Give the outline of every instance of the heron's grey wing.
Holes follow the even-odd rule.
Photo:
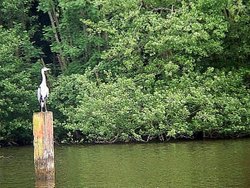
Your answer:
[[[46,98],[50,97],[49,96],[49,89],[50,88],[46,87]]]
[[[37,91],[37,98],[40,103],[41,97],[41,88],[39,87]]]

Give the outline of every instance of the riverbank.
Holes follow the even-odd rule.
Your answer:
[[[200,133],[193,137],[171,138],[165,140],[161,140],[157,138],[149,140],[150,141],[135,141],[137,140],[131,141],[126,141],[106,142],[98,142],[100,141],[94,142],[90,142],[86,141],[84,142],[81,140],[76,140],[72,139],[67,141],[65,140],[59,141],[61,140],[54,140],[55,146],[59,146],[82,145],[98,145],[127,144],[138,144],[157,143],[174,143],[178,142],[195,141],[207,141],[226,140],[230,140],[249,139],[250,137],[250,135],[248,134],[243,135],[225,136],[209,137],[203,137],[203,134]],[[28,142],[24,142],[26,143],[20,142],[8,142],[10,143],[4,142],[0,142],[0,148],[3,147],[11,147],[28,146],[32,145],[32,141]]]

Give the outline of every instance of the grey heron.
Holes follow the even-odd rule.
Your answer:
[[[46,80],[45,72],[51,69],[45,67],[44,66],[41,70],[42,77],[42,81],[37,91],[37,95],[39,103],[40,103],[41,111],[42,112],[44,108],[47,113],[46,101],[49,95],[49,88],[47,87]]]

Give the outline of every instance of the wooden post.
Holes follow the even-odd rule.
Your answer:
[[[33,114],[33,127],[34,143],[33,141],[34,147],[34,161],[36,177],[37,181],[45,181],[50,180],[50,182],[54,180],[55,178],[54,157],[54,150],[53,129],[53,113],[51,112],[39,112]]]

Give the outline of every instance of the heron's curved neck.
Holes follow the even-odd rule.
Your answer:
[[[40,84],[46,84],[46,77],[44,71],[41,71],[42,77],[42,83]]]

